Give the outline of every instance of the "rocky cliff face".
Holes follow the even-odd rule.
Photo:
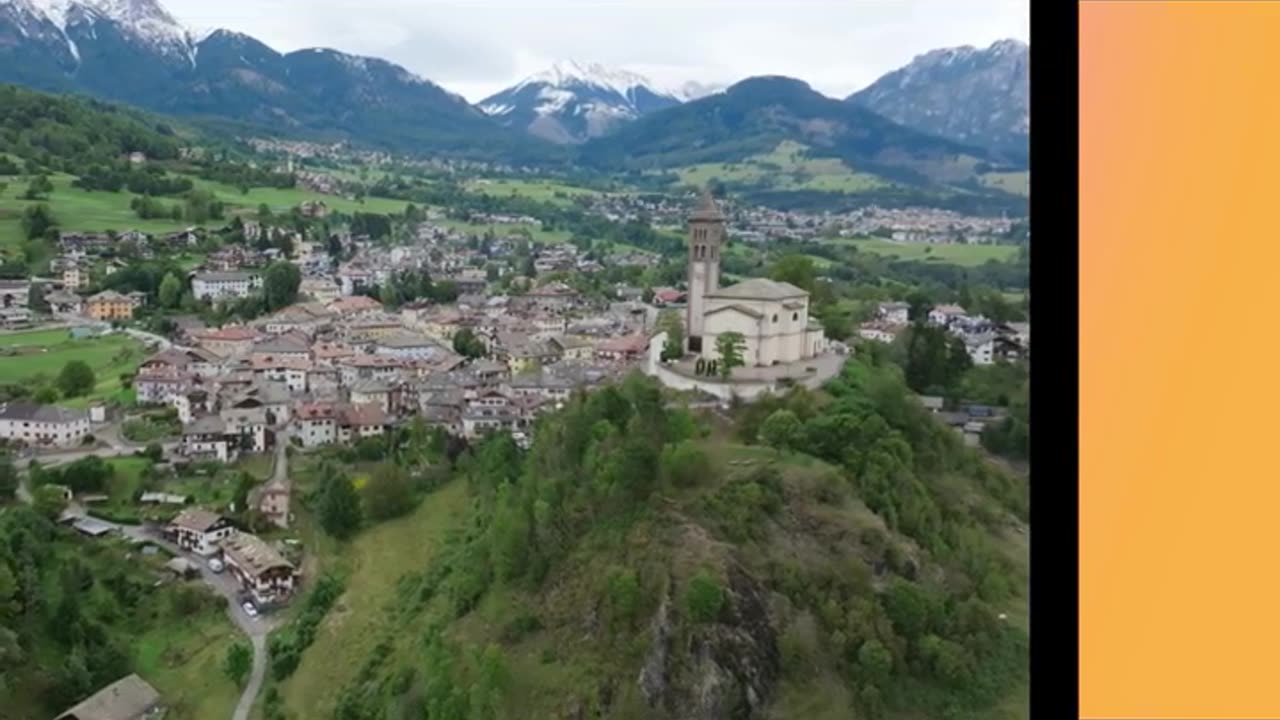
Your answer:
[[[719,617],[713,622],[686,628],[677,626],[670,586],[651,622],[650,629],[650,648],[638,680],[642,694],[652,708],[689,720],[751,720],[762,718],[780,673],[781,666],[776,632],[769,615],[766,589],[738,565],[731,564],[727,569],[726,602]]]

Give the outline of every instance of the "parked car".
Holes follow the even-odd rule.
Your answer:
[[[245,612],[250,618],[254,618],[258,616],[258,611],[254,605],[250,602],[246,602],[241,606]]]
[[[213,558],[208,561],[208,565],[211,571],[215,573],[221,573],[224,569],[224,564],[219,558]]]

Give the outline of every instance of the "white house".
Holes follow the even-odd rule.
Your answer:
[[[0,438],[30,445],[69,447],[81,444],[90,431],[89,413],[84,410],[76,410],[55,406],[24,403],[9,403],[0,406]]]
[[[937,305],[929,311],[928,320],[932,324],[945,327],[949,327],[952,323],[964,318],[967,316],[965,309],[957,305],[951,304]]]
[[[302,445],[307,448],[331,444],[337,441],[337,409],[334,402],[319,402],[300,405],[295,411],[294,416],[295,431],[292,436],[298,438]]]
[[[262,286],[262,277],[255,272],[219,272],[197,273],[192,278],[192,294],[198,300],[218,300],[230,298],[244,298]]]
[[[893,324],[886,321],[874,321],[861,324],[858,330],[859,337],[869,340],[888,344],[893,342],[906,326],[899,324]]]
[[[181,448],[184,455],[192,458],[217,460],[224,463],[233,460],[239,452],[236,443],[237,438],[228,434],[225,421],[215,415],[209,415],[196,420],[184,428]]]
[[[220,542],[236,533],[236,529],[229,520],[215,513],[197,508],[183,509],[166,527],[166,533],[179,548],[207,557],[216,554]]]
[[[995,336],[991,334],[974,335],[964,336],[964,343],[967,351],[975,365],[992,365],[995,360]]]
[[[887,323],[906,325],[909,321],[910,304],[903,302],[885,302],[879,304],[877,310],[877,317]]]

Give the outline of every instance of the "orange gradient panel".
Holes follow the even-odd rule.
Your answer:
[[[1080,705],[1082,717],[1280,718],[1276,670],[1280,656],[1280,2],[1085,2],[1080,4]],[[1070,572],[1068,568],[1036,567],[1040,573]],[[1037,86],[1034,92],[1057,93],[1059,88]]]

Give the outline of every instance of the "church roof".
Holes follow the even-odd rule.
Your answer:
[[[690,216],[690,220],[723,220],[724,218],[709,190],[704,189],[701,196],[698,207]]]
[[[709,310],[704,314],[708,316],[722,312],[732,310],[757,319],[763,317],[763,313],[744,305],[733,304]]]
[[[770,280],[763,278],[754,278],[705,294],[706,298],[750,300],[769,300],[774,301],[809,296],[806,291],[789,283]]]

